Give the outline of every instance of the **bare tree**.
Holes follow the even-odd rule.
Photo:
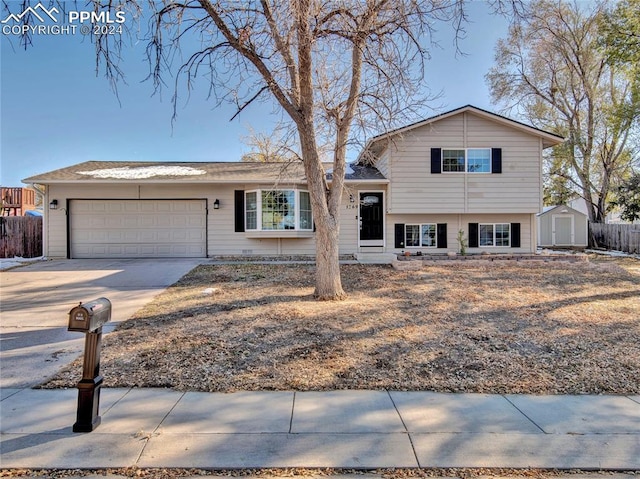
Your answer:
[[[215,100],[234,102],[239,113],[256,100],[274,100],[296,127],[316,225],[316,297],[325,300],[340,299],[345,296],[340,280],[338,247],[341,199],[343,194],[346,154],[354,125],[387,128],[395,121],[402,121],[419,103],[418,94],[422,89],[423,62],[426,52],[424,45],[434,21],[460,21],[462,0],[331,0],[327,1],[307,0],[275,2],[264,0],[248,2],[199,0],[179,2],[165,1],[152,17],[152,34],[147,51],[152,65],[152,76],[159,88],[167,67],[186,50],[187,36],[196,40],[196,49],[181,63],[176,76],[176,93],[182,79],[190,89],[198,77],[206,77]],[[319,152],[320,134],[331,136],[333,171],[331,182],[327,181]],[[110,38],[97,38],[100,53]]]
[[[246,162],[279,162],[302,161],[294,143],[295,139],[290,128],[282,124],[278,124],[273,131],[269,133],[259,132],[255,131],[252,127],[248,127],[249,133],[241,138],[242,142],[251,150],[241,156],[241,161]]]
[[[256,101],[269,101],[281,109],[297,131],[300,153],[306,175],[316,227],[316,297],[325,300],[340,299],[345,296],[340,280],[338,248],[341,200],[343,192],[347,149],[358,131],[373,130],[377,133],[415,119],[417,112],[423,113],[426,100],[423,78],[424,64],[434,24],[451,23],[457,38],[463,34],[465,0],[248,0],[194,0],[146,2],[142,0],[93,0],[88,3],[97,12],[127,9],[140,19],[151,11],[147,53],[151,67],[149,75],[157,89],[163,88],[166,77],[174,74],[174,118],[180,93],[207,82],[211,98],[219,103],[230,102],[236,105],[238,114]],[[123,47],[122,38],[99,34],[95,39],[97,66],[102,65],[112,85],[123,78],[118,59]],[[498,12],[509,10],[517,15],[521,9],[521,0],[491,0],[490,4]],[[318,145],[331,143],[332,177],[327,181]]]
[[[589,5],[590,11],[583,11],[584,4],[542,0],[531,4],[528,14],[521,17],[511,28],[507,39],[499,41],[496,50],[496,63],[487,76],[493,99],[519,111],[533,124],[564,136],[568,140],[554,150],[556,170],[551,175],[560,175],[587,201],[590,220],[602,223],[609,208],[608,202],[613,181],[623,176],[630,166],[628,152],[640,114],[640,97],[635,86],[618,66],[607,61],[607,56],[599,46],[599,23],[605,11],[604,4]]]

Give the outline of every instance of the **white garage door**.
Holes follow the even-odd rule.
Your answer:
[[[167,257],[206,257],[206,200],[71,200],[70,205],[70,236],[71,258],[144,258]]]

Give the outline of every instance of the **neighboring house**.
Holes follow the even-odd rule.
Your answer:
[[[542,205],[542,149],[561,143],[562,138],[470,105],[370,139],[357,162],[347,170],[341,217],[340,254],[420,252],[445,253],[458,250],[457,232],[462,229],[471,253],[488,252],[532,253],[536,251],[536,216]],[[46,186],[48,208],[45,213],[45,255],[52,257],[87,258],[118,257],[205,257],[231,255],[303,255],[316,253],[313,220],[303,167],[300,163],[179,163],[87,162],[22,180]]]
[[[619,207],[614,207],[605,217],[604,222],[607,224],[640,224],[640,220],[636,220],[630,223],[629,221],[622,220],[621,215],[621,211]],[[572,208],[588,216],[588,210],[586,201],[582,198],[577,198],[568,202],[567,205]]]
[[[538,214],[538,245],[542,247],[572,247],[585,248],[588,244],[588,218],[586,214],[565,205],[544,207],[543,212]]]

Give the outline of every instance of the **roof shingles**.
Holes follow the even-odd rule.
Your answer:
[[[88,183],[143,182],[226,183],[252,183],[297,184],[306,183],[302,162],[274,163],[226,162],[137,162],[115,161],[89,161],[24,179],[24,183],[50,184],[55,183]],[[359,166],[353,168],[353,172],[347,175],[346,180],[374,180],[387,181],[376,168]]]

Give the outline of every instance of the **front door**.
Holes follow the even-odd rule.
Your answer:
[[[384,213],[383,192],[361,192],[359,197],[360,203],[360,217],[359,232],[360,246],[364,246],[377,247],[384,246]]]

